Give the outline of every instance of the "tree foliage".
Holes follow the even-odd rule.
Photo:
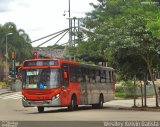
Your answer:
[[[79,45],[78,48],[79,54],[87,53],[91,55],[101,55],[106,57],[114,67],[121,75],[123,79],[133,78],[135,74],[136,76],[148,71],[149,75],[154,85],[156,97],[157,98],[156,89],[152,75],[153,69],[159,67],[160,43],[160,37],[159,39],[160,31],[160,19],[160,5],[153,0],[98,0],[98,5],[93,4],[89,4],[94,7],[93,11],[86,14],[86,18],[84,20],[84,26],[89,29],[88,36],[88,40]],[[103,52],[109,51],[109,56]],[[157,99],[156,106],[158,105]],[[92,52],[96,51],[95,54]],[[141,77],[139,75],[139,80]]]
[[[3,62],[6,56],[5,53],[6,55],[5,45],[6,47],[6,36],[7,36],[7,40],[8,54],[8,60],[11,60],[12,52],[15,52],[16,54],[16,61],[21,62],[25,59],[30,58],[32,54],[32,47],[30,43],[31,41],[28,34],[27,35],[23,29],[17,29],[16,25],[15,24],[11,22],[8,22],[3,25],[0,25],[0,55],[2,57],[0,57]],[[6,35],[8,34],[9,33],[14,33],[11,35]]]

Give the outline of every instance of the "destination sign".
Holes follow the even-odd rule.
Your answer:
[[[24,64],[25,67],[30,66],[57,66],[58,65],[58,61],[56,60],[40,60],[38,61],[25,61]]]

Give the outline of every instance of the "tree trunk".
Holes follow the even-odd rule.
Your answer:
[[[146,86],[148,78],[146,77],[148,77],[146,72],[145,74],[144,72],[144,107],[147,107],[147,99]]]
[[[158,96],[155,83],[154,84],[154,80],[152,74],[152,69],[149,63],[147,63],[149,74],[154,87],[155,97],[156,103],[156,107],[158,107]]]
[[[136,107],[136,76],[134,76],[134,107]]]
[[[152,62],[151,58],[150,60],[148,56],[146,57],[142,55],[140,55],[142,59],[146,62],[148,71],[149,71],[149,74],[154,87],[155,96],[156,106],[156,107],[160,106],[158,104],[158,96],[156,88],[152,74]]]
[[[141,98],[142,108],[144,106],[143,103],[143,91],[142,87],[143,89],[142,85],[142,81],[140,79],[141,89]]]

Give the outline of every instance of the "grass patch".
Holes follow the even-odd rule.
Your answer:
[[[121,92],[116,92],[115,95],[116,97],[125,98],[125,96],[126,98],[125,93]]]

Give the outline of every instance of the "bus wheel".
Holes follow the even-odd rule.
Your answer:
[[[100,95],[98,106],[99,109],[102,109],[103,108],[103,104],[104,100],[103,99],[103,95]]]
[[[41,113],[45,112],[44,111],[44,107],[36,107],[38,108],[38,112]]]
[[[72,111],[78,108],[76,96],[72,96],[71,103],[68,107],[68,110],[71,111]]]
[[[92,104],[92,108],[95,109],[99,108],[98,107],[98,104]]]

